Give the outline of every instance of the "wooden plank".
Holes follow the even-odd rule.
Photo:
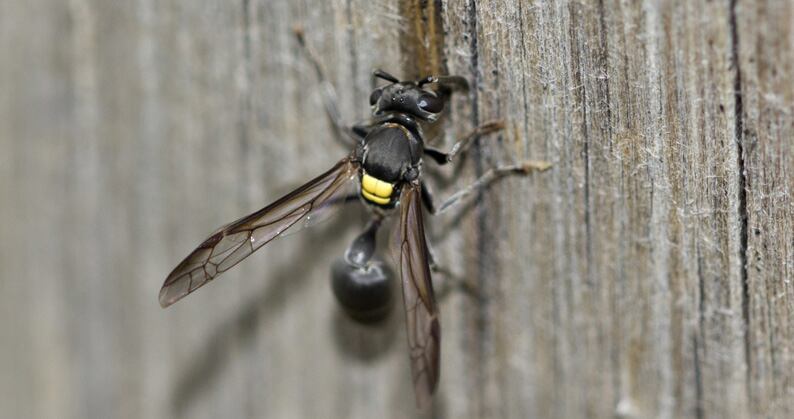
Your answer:
[[[748,388],[753,416],[786,417],[794,414],[790,396],[793,390],[790,372],[792,368],[791,281],[794,276],[794,201],[791,194],[794,189],[794,152],[792,142],[794,127],[794,31],[791,26],[794,15],[794,4],[783,2],[740,2],[736,7],[737,66],[741,76],[737,81],[742,94],[742,124],[737,127],[742,143],[742,165],[746,189],[744,215],[747,224],[744,233],[747,289],[745,313],[747,323]]]

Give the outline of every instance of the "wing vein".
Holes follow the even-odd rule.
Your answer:
[[[289,231],[294,231],[310,224],[299,221],[318,218],[337,203],[346,201],[337,199],[347,191],[346,186],[353,185],[359,165],[347,156],[329,170],[269,205],[255,212],[226,225],[214,233],[185,258],[167,277],[160,292],[160,302],[163,307],[167,307],[228,270],[263,246]]]

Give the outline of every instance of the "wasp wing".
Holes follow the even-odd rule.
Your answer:
[[[220,228],[201,244],[172,271],[165,281],[159,295],[159,301],[162,307],[167,307],[195,290],[229,269],[267,243],[291,230],[296,230],[315,223],[314,219],[331,206],[342,203],[351,188],[345,187],[354,183],[359,165],[348,157],[339,162],[331,169],[273,203],[262,209]]]
[[[397,240],[400,252],[400,262],[401,278],[406,316],[408,342],[411,367],[417,402],[420,407],[428,405],[438,383],[440,368],[440,328],[428,261],[428,250],[423,225],[421,201],[421,186],[417,183],[404,185],[400,198],[401,216]]]

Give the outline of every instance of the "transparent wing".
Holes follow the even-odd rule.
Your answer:
[[[324,218],[332,207],[339,207],[354,187],[358,165],[348,157],[342,160],[331,169],[273,203],[262,209],[220,228],[201,244],[172,271],[165,281],[159,295],[159,301],[162,307],[167,307],[223,273],[264,245],[287,232],[298,230],[306,226],[316,224],[317,219]]]
[[[401,217],[397,239],[400,255],[401,278],[406,316],[409,353],[417,403],[421,407],[427,406],[438,384],[440,368],[439,358],[440,352],[440,328],[428,261],[428,252],[425,236],[422,215],[420,184],[414,183],[404,186],[400,197]]]

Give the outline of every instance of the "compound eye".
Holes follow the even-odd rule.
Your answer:
[[[417,104],[421,110],[431,113],[438,113],[442,111],[444,107],[444,102],[442,99],[432,95],[426,94],[421,95]]]
[[[371,106],[374,106],[382,95],[382,89],[376,89],[371,93],[369,101]]]

